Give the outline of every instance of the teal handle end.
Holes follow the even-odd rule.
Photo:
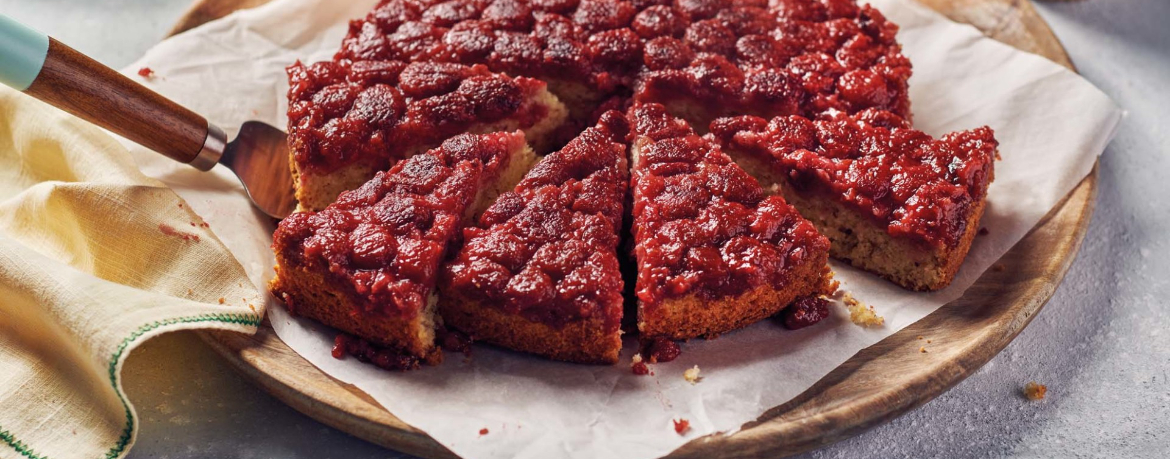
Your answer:
[[[35,81],[43,66],[48,52],[49,44],[49,37],[14,20],[0,13],[0,82],[20,91],[24,91]]]

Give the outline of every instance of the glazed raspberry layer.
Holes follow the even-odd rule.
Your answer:
[[[636,137],[635,147],[639,152],[632,170],[634,234],[638,267],[637,294],[644,308],[652,308],[666,298],[682,297],[693,294],[710,299],[734,296],[762,285],[783,286],[789,283],[792,269],[816,254],[823,257],[829,247],[829,241],[778,196],[766,196],[757,181],[740,168],[710,139],[698,137],[687,124],[668,115],[660,104],[634,106],[630,115]]]
[[[992,130],[986,127],[948,134],[938,139],[910,128],[906,121],[891,112],[872,110],[855,115],[815,121],[796,116],[776,117],[770,121],[750,116],[720,119],[712,123],[711,130],[728,150],[742,151],[770,159],[787,180],[787,185],[800,192],[817,191],[832,196],[875,220],[893,236],[911,239],[933,247],[954,247],[966,231],[971,207],[983,201],[990,183],[998,145]]]
[[[517,314],[528,320],[558,327],[577,320],[604,318],[604,333],[616,333],[621,322],[623,286],[616,251],[619,243],[627,181],[625,138],[629,129],[624,117],[618,112],[609,112],[603,115],[598,125],[585,131],[561,150],[542,159],[511,192],[505,193],[482,215],[478,225],[464,229],[465,246],[445,269],[444,295],[454,295],[498,308],[510,314]]]
[[[360,188],[342,194],[336,202],[322,211],[296,213],[281,221],[274,235],[274,246],[286,264],[327,271],[333,281],[354,295],[354,302],[365,309],[360,311],[411,317],[422,309],[435,285],[440,262],[451,239],[456,236],[467,208],[475,198],[483,180],[494,176],[504,167],[510,152],[524,147],[524,136],[518,132],[481,135],[464,134],[449,139],[440,147],[400,162],[387,172],[380,172]]]
[[[851,0],[788,0],[758,1],[693,0],[677,2],[675,7],[655,6],[638,15],[653,17],[654,37],[645,43],[645,74],[641,76],[635,100],[668,103],[681,97],[697,99],[707,110],[724,113],[779,115],[796,114],[817,118],[839,111],[852,113],[868,108],[884,108],[908,117],[910,113],[907,84],[912,68],[895,39],[898,27],[869,5],[859,7]]]
[[[721,108],[723,113],[798,114],[814,117],[837,111],[854,112],[873,106],[909,116],[906,82],[912,71],[894,38],[897,27],[870,6],[859,7],[851,0],[774,0],[696,0],[580,0],[458,0],[454,1],[384,0],[365,19],[354,21],[336,59],[344,61],[383,60],[447,62],[488,65],[494,72],[579,82],[598,95],[634,96],[635,100],[667,102],[682,98]]]
[[[301,170],[311,168],[320,173],[325,173],[358,161],[381,171],[413,151],[409,148],[434,145],[465,131],[475,123],[490,123],[506,119],[519,120],[519,126],[530,126],[548,113],[546,106],[524,103],[545,87],[544,83],[526,78],[514,78],[489,72],[486,67],[443,63],[388,61],[346,61],[342,62],[322,62],[306,65],[298,62],[288,68],[290,82],[288,111],[290,151]]]

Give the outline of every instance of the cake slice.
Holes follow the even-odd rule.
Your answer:
[[[359,188],[342,194],[334,204],[319,212],[299,212],[283,220],[275,231],[273,246],[277,262],[275,277],[269,289],[288,306],[290,313],[306,317],[396,351],[416,361],[437,362],[442,356],[435,344],[436,310],[435,288],[442,259],[464,220],[481,210],[493,196],[514,186],[534,160],[521,132],[476,135],[466,134],[447,139],[440,147],[400,162],[387,172],[380,172]]]
[[[766,196],[758,182],[737,165],[710,139],[697,136],[686,123],[667,114],[662,104],[645,104],[632,107],[629,118],[633,127],[632,160],[633,226],[637,270],[638,326],[644,340],[658,338],[681,339],[719,335],[776,314],[799,298],[830,293],[836,289],[827,264],[829,241],[779,196]]]
[[[621,321],[623,310],[623,286],[617,254],[628,180],[626,151],[629,126],[620,111],[604,113],[596,126],[587,129],[562,149],[543,158],[511,192],[505,193],[482,215],[478,225],[464,229],[464,246],[444,271],[439,309],[446,326],[462,331],[474,339],[559,360],[582,363],[616,363],[621,347]]]
[[[853,116],[841,115],[835,119],[814,121],[797,116],[779,117],[769,120],[751,116],[719,119],[710,126],[724,148],[757,178],[779,184],[785,198],[832,241],[831,256],[882,276],[906,288],[917,290],[938,290],[950,284],[970,248],[986,205],[986,192],[993,179],[998,144],[990,127],[952,133],[937,139],[910,128],[909,123],[894,113],[869,109]]]
[[[488,71],[487,67],[445,63],[386,61],[330,61],[307,65],[297,62],[288,68],[290,84],[288,118],[290,157],[296,194],[301,210],[320,210],[334,201],[341,192],[353,189],[396,162],[422,152],[457,134],[523,130],[530,145],[542,154],[551,148],[552,133],[565,119],[567,112],[541,81],[527,78],[516,78]]]
[[[763,116],[796,115],[819,119],[838,112],[855,113],[868,108],[881,108],[910,118],[908,82],[912,72],[910,61],[903,55],[895,34],[899,28],[870,5],[860,6],[853,0],[749,0],[737,1],[699,0],[674,2],[672,6],[652,6],[639,13],[634,22],[635,29],[648,35],[643,48],[644,68],[633,90],[634,101],[663,103],[671,114],[687,119],[702,133],[716,117],[747,114]]]

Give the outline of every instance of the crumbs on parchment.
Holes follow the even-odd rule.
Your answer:
[[[843,300],[850,312],[850,320],[857,325],[864,327],[879,327],[884,325],[884,317],[877,315],[873,307],[868,306],[856,299],[850,293],[844,292]]]

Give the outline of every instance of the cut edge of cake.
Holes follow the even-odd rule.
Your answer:
[[[851,206],[842,205],[838,200],[815,191],[801,192],[791,185],[783,173],[770,160],[755,153],[726,148],[730,157],[771,192],[782,196],[831,241],[830,257],[879,276],[905,288],[917,291],[935,291],[948,287],[962,266],[978,232],[987,202],[986,194],[971,204],[964,219],[966,228],[953,245],[944,244],[928,248],[909,239],[895,237],[868,217]],[[994,180],[994,166],[987,177],[988,187]],[[997,149],[991,157],[999,157]]]
[[[438,324],[437,303],[436,295],[430,294],[423,310],[412,318],[405,318],[387,315],[355,314],[358,306],[349,295],[339,292],[322,272],[299,266],[291,267],[281,262],[279,256],[275,267],[276,275],[269,283],[269,289],[275,296],[283,301],[290,312],[297,316],[313,320],[338,330],[367,340],[373,343],[390,348],[403,355],[417,359],[421,363],[435,365],[442,362],[442,352],[435,344],[436,329]]]
[[[443,293],[439,308],[445,325],[469,334],[473,339],[509,349],[528,353],[566,362],[592,364],[612,364],[617,362],[621,347],[621,332],[611,333],[604,332],[605,320],[600,318],[571,322],[559,328],[546,324],[529,320],[518,315],[508,314],[495,307],[457,295]]]
[[[950,285],[962,265],[978,232],[979,226],[986,204],[986,199],[972,205],[966,218],[966,228],[956,245],[926,249],[907,240],[893,237],[889,233],[855,210],[839,205],[832,200],[813,193],[803,195],[781,185],[782,194],[831,241],[830,255],[834,258],[875,274],[903,287],[918,291],[933,291],[942,289]]]
[[[763,285],[734,296],[712,299],[703,298],[697,294],[665,299],[656,307],[659,311],[653,322],[645,319],[641,305],[638,309],[638,324],[643,339],[665,338],[675,340],[683,340],[693,338],[713,338],[727,332],[739,329],[780,313],[797,300],[812,296],[832,295],[837,289],[838,284],[827,264],[828,254],[824,253],[795,269],[792,276],[793,282],[783,286]]]

